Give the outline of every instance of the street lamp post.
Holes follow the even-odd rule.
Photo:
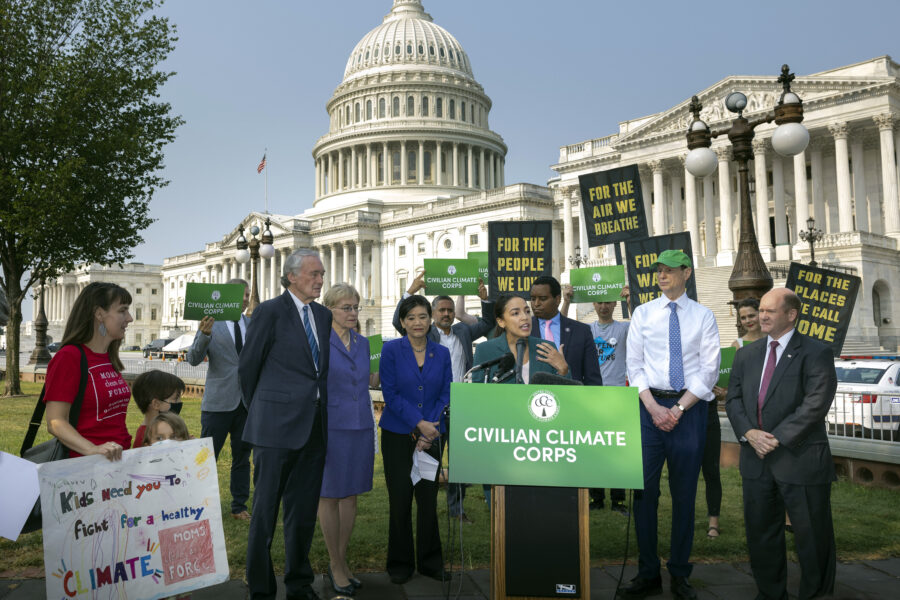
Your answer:
[[[792,156],[804,151],[809,141],[809,133],[801,123],[803,119],[802,101],[789,87],[795,77],[787,65],[783,65],[777,81],[782,84],[783,91],[773,110],[751,121],[742,116],[747,103],[746,95],[734,91],[725,98],[725,105],[728,110],[738,115],[730,125],[712,130],[700,118],[701,104],[695,95],[692,99],[689,108],[694,117],[688,128],[687,137],[689,152],[685,164],[687,169],[692,175],[701,178],[711,174],[717,168],[717,157],[710,147],[713,138],[726,134],[732,144],[734,159],[738,162],[740,201],[740,241],[729,285],[733,293],[733,304],[747,297],[759,298],[773,286],[772,279],[760,252],[755,232],[751,207],[748,163],[753,157],[752,143],[755,127],[774,121],[778,126],[772,137],[772,146],[777,153],[783,156]],[[723,223],[723,227],[731,225]]]
[[[34,319],[35,339],[35,346],[28,362],[29,365],[43,366],[49,363],[51,356],[47,348],[46,334],[48,327],[48,321],[44,307],[45,277],[40,277],[40,290],[38,293],[38,312]]]
[[[815,222],[814,218],[810,217],[807,220],[807,230],[802,230],[798,233],[801,240],[808,242],[810,250],[810,260],[809,265],[813,267],[817,265],[814,252],[814,244],[823,238],[824,234],[820,229],[815,228]]]
[[[236,243],[237,250],[235,260],[243,264],[251,260],[251,295],[249,304],[246,314],[250,315],[260,303],[257,282],[258,268],[260,257],[268,259],[274,256],[273,236],[270,229],[270,220],[267,216],[265,223],[265,229],[260,238],[256,237],[260,232],[259,226],[254,225],[249,228],[252,237],[249,241],[245,238],[243,225],[238,226],[240,233]]]
[[[569,256],[568,259],[569,263],[576,269],[580,268],[581,265],[587,262],[588,259],[587,256],[581,254],[581,250],[580,245],[575,247],[573,256]]]

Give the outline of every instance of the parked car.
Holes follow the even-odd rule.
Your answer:
[[[142,350],[140,346],[136,345],[128,345],[130,346],[125,346],[121,348],[121,351],[127,352],[132,351],[140,351]]]
[[[143,347],[142,351],[144,359],[152,356],[154,358],[163,358],[163,347],[173,341],[173,339],[166,339],[160,338],[152,341]]]
[[[54,353],[58,351],[61,347],[61,343],[59,342],[53,342],[47,345],[47,350],[50,352]]]
[[[867,438],[884,439],[900,439],[900,373],[900,357],[889,356],[881,357],[874,357],[840,359],[835,361],[838,384],[836,396],[826,420],[838,435],[860,435]]]

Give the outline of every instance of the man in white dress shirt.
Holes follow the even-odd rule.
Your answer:
[[[637,576],[622,594],[625,598],[640,598],[661,593],[660,561],[657,552],[657,514],[661,471],[664,463],[668,463],[669,483],[672,500],[671,550],[667,567],[671,576],[671,593],[675,599],[692,599],[698,597],[688,581],[692,567],[689,561],[693,539],[696,489],[704,450],[707,410],[704,403],[715,399],[712,389],[718,378],[721,345],[713,312],[688,298],[685,292],[686,283],[693,273],[691,259],[681,250],[668,250],[661,253],[653,265],[656,269],[661,296],[634,309],[627,341],[627,368],[630,385],[639,388],[644,486],[636,495],[634,506],[635,524],[639,549],[639,567]]]

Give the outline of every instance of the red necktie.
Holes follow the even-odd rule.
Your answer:
[[[779,342],[773,340],[770,344],[770,352],[764,369],[762,381],[759,392],[758,399],[758,409],[757,414],[759,427],[762,428],[762,424],[761,411],[764,403],[768,388],[775,370],[777,359],[777,350]]]

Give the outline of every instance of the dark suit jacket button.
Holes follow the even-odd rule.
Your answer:
[[[422,404],[420,402],[418,405],[419,408],[422,408]]]
[[[423,386],[418,386],[418,390],[421,391],[423,390]]]

